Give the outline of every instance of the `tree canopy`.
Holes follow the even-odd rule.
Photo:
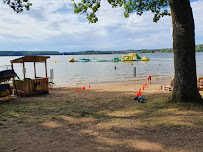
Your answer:
[[[167,7],[169,4],[167,0],[127,0],[129,1],[123,0],[108,0],[108,3],[112,5],[112,8],[119,7],[117,6],[121,7],[123,6],[125,10],[124,12],[124,16],[129,18],[129,14],[135,11],[138,15],[142,15],[145,11],[151,11],[154,15],[153,21],[156,22],[162,17],[170,14],[167,9]],[[90,23],[96,23],[98,20],[96,13],[100,7],[101,3],[101,0],[81,0],[80,4],[79,2],[78,4],[74,3],[74,8],[75,8],[74,12],[77,13],[87,13],[87,19],[88,19]],[[89,14],[88,10],[92,11]]]
[[[23,11],[24,9],[29,10],[30,8],[31,5],[32,7],[32,3],[29,3],[29,0],[4,0],[2,1],[10,6],[8,7],[11,7],[15,12],[19,13]]]
[[[136,11],[138,15],[142,15],[144,11],[151,11],[154,15],[153,21],[156,22],[162,17],[170,14],[167,9],[167,8],[169,4],[167,0],[120,0],[107,0],[110,5],[111,3],[113,9],[114,8],[119,6],[120,7],[124,7],[125,10],[124,15],[125,17],[129,17],[129,14],[133,12],[134,11]],[[87,13],[87,19],[88,19],[90,23],[96,23],[98,20],[96,13],[99,9],[101,5],[101,0],[81,0],[81,2],[77,4],[75,2],[74,4],[74,8],[75,8],[74,12],[77,13]],[[15,12],[20,13],[24,10],[24,9],[29,10],[31,5],[33,4],[28,1],[30,0],[3,0],[3,2],[9,5]],[[87,11],[90,10],[90,13]],[[71,0],[73,1],[75,0]]]

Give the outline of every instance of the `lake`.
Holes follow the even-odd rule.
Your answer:
[[[71,55],[51,56],[47,61],[48,76],[50,76],[50,69],[54,69],[54,82],[58,87],[65,86],[76,86],[93,85],[110,84],[123,83],[127,84],[134,83],[145,83],[146,81],[147,75],[151,75],[152,79],[152,83],[160,84],[162,83],[166,84],[170,83],[170,81],[174,74],[174,68],[173,53],[149,53],[141,54],[140,52],[139,56],[146,56],[150,58],[150,61],[116,62],[72,62],[74,63],[69,62],[69,59],[74,58],[77,60],[81,58],[86,58],[100,60],[100,59],[109,60],[113,59],[115,56],[120,58],[123,56],[121,54],[99,55]],[[196,53],[197,72],[197,76],[203,77],[203,67],[202,69],[203,61],[203,53],[201,52]],[[34,78],[34,68],[33,63],[25,63],[26,71],[26,78]],[[10,60],[15,59],[20,57],[18,56],[9,56],[7,57],[0,57],[0,62],[1,70],[3,70],[2,65],[10,65]],[[37,63],[36,66],[37,77],[45,77],[45,70],[44,63]],[[22,64],[14,64],[14,69],[18,76],[23,80]],[[134,67],[136,67],[136,77],[134,77]],[[114,69],[116,65],[116,70]]]

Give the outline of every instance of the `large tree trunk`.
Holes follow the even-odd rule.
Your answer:
[[[192,11],[189,0],[168,0],[171,9],[173,28],[173,44],[174,60],[175,78],[174,89],[172,95],[171,101],[176,102],[198,102],[196,103],[202,102],[203,104],[203,101],[198,91],[197,85],[196,70],[195,49],[194,27],[194,23]]]

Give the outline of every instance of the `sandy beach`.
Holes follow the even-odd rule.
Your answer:
[[[72,87],[54,88],[49,94],[13,99],[10,101],[0,104],[0,110],[1,114],[0,119],[0,152],[7,152],[13,151],[20,152],[34,152],[38,151],[55,152],[137,152],[172,152],[176,151],[183,152],[198,152],[202,151],[203,147],[202,143],[203,139],[203,107],[188,108],[192,105],[177,105],[166,103],[166,101],[170,96],[171,92],[167,91],[161,90],[161,85],[148,85],[143,89],[143,85],[139,84],[135,85],[126,85],[119,85],[85,86],[85,90],[81,87]],[[134,98],[141,87],[141,94],[147,99],[145,103],[137,102]]]

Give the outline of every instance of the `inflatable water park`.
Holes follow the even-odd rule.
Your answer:
[[[138,54],[134,53],[129,53],[129,55],[122,55],[121,59],[120,59],[116,57],[111,60],[91,60],[87,58],[82,58],[78,60],[75,60],[75,58],[72,58],[68,61],[71,62],[112,62],[127,61],[149,61],[149,58],[145,56],[144,57],[140,57]]]

